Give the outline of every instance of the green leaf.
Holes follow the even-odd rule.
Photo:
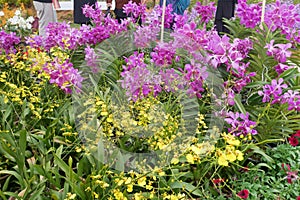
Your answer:
[[[54,155],[54,161],[58,166],[58,167],[64,171],[67,177],[69,177],[70,174],[74,179],[75,177],[76,181],[81,181],[80,177],[71,169],[73,168],[71,168],[60,158],[56,155]]]
[[[116,162],[115,166],[116,170],[120,171],[124,171],[125,161],[124,157],[120,151],[118,151],[117,155]]]
[[[253,146],[249,149],[252,149],[254,153],[260,154],[262,157],[263,155],[263,157],[266,161],[270,163],[274,163],[274,159],[273,161],[272,157],[268,156],[264,151],[257,146]]]
[[[235,103],[235,105],[241,113],[246,114],[247,112],[245,108],[241,102],[241,98],[240,95],[235,95],[234,99]]]
[[[265,163],[260,163],[255,166],[258,168],[265,167],[271,170],[272,170],[272,167]]]
[[[299,76],[298,69],[299,68],[293,68],[289,69],[285,71],[281,74],[280,75],[279,77],[284,79],[286,81],[290,79],[295,78],[298,74]]]
[[[182,189],[187,191],[194,195],[199,196],[203,196],[200,190],[196,187],[193,185],[189,183],[183,182],[174,182],[169,186],[173,189]]]
[[[39,188],[39,189],[35,191],[30,195],[30,199],[35,200],[35,199],[39,199],[45,188],[45,186],[43,182],[43,186]]]
[[[0,196],[2,200],[7,200],[7,199],[4,194],[4,192],[0,190]]]
[[[26,138],[27,134],[26,130],[21,130],[18,132],[20,136],[19,141],[19,148],[20,152],[18,153],[20,153],[24,156],[25,156],[26,146],[27,146],[27,142]]]
[[[2,170],[1,169],[0,174],[8,174],[13,176],[18,180],[20,185],[21,185],[21,188],[25,188],[26,186],[25,182],[21,175],[16,172],[17,171],[6,170]]]
[[[250,83],[245,86],[245,88],[259,88],[263,86],[269,82],[263,81],[256,81],[251,83]]]

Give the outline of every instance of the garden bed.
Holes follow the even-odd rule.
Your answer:
[[[198,2],[183,15],[173,15],[171,6],[166,7],[165,16],[159,5],[150,11],[144,5],[126,4],[125,11],[132,17],[119,24],[110,16],[105,17],[103,11],[90,8],[87,13],[92,19],[92,25],[74,26],[67,22],[72,20],[72,11],[58,11],[59,22],[48,26],[47,35],[43,38],[32,32],[30,25],[32,18],[21,13],[14,13],[17,20],[6,19],[0,30],[0,140],[0,199],[104,199],[219,199],[300,199],[300,180],[298,172],[300,168],[300,92],[300,59],[299,55],[300,27],[299,5],[278,2],[267,5],[263,23],[261,22],[262,4],[251,4],[240,0],[234,18],[224,21],[231,34],[217,33],[213,27],[216,8],[214,2],[204,6]],[[161,34],[161,23],[164,16],[164,32]]]

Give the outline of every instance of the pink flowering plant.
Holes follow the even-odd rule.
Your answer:
[[[83,6],[83,13],[91,19],[92,25],[83,25],[77,28],[66,22],[48,24],[45,37],[30,35],[25,38],[25,45],[17,34],[0,30],[0,113],[1,117],[0,152],[2,156],[0,161],[0,197],[4,199],[13,198],[33,199],[37,198],[76,199],[236,199],[280,198],[294,199],[300,195],[294,188],[299,188],[298,159],[300,95],[299,90],[300,78],[299,63],[299,9],[297,5],[277,1],[267,5],[264,22],[261,22],[262,5],[241,1],[237,4],[236,17],[225,21],[231,34],[218,34],[213,27],[213,20],[216,9],[214,2],[204,6],[198,2],[182,15],[173,14],[171,5],[167,6],[165,12],[157,5],[149,12],[145,6],[130,2],[123,8],[130,17],[119,24],[111,15],[106,16],[99,7]],[[165,33],[161,39],[160,31],[163,12]]]

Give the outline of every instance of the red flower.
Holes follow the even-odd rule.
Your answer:
[[[224,180],[223,178],[217,178],[219,179],[214,179],[211,181],[215,184],[219,184],[225,181]]]
[[[299,137],[300,139],[300,130],[296,131],[296,133],[292,136],[296,137]]]
[[[300,200],[300,196],[297,196],[296,200]]]
[[[243,199],[247,199],[249,196],[249,191],[246,189],[242,190],[236,195]]]
[[[298,139],[296,137],[295,138],[293,134],[292,136],[288,138],[289,142],[292,146],[297,146],[299,143]]]
[[[291,183],[299,178],[297,174],[298,174],[298,171],[289,171],[288,173],[287,171],[287,176],[286,176],[288,183],[293,184]]]

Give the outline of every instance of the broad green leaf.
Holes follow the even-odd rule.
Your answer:
[[[20,174],[19,175],[16,171],[6,170],[2,170],[1,169],[0,174],[8,174],[13,176],[18,180],[20,185],[21,185],[22,188],[25,188],[26,186],[25,181]]]
[[[44,185],[46,184],[42,183],[43,184],[42,187],[41,187],[30,194],[30,199],[35,200],[35,199],[39,199],[41,195],[44,191],[46,186]]]
[[[182,189],[187,191],[193,194],[194,195],[198,196],[202,196],[202,194],[200,190],[196,187],[189,183],[183,182],[174,182],[172,183],[171,183],[170,187],[173,189]]]
[[[235,105],[241,113],[246,114],[247,112],[245,108],[241,102],[241,98],[240,95],[235,95],[234,99],[235,103]]]
[[[263,155],[263,157],[266,161],[270,163],[274,163],[274,162],[273,158],[269,156],[261,149],[257,146],[253,146],[249,149],[252,149],[254,153],[260,154],[262,157]]]
[[[73,178],[75,178],[76,181],[81,181],[80,177],[71,169],[73,168],[71,168],[60,158],[56,155],[54,155],[54,161],[59,167],[59,168],[63,170],[67,176],[67,178],[70,174]]]

